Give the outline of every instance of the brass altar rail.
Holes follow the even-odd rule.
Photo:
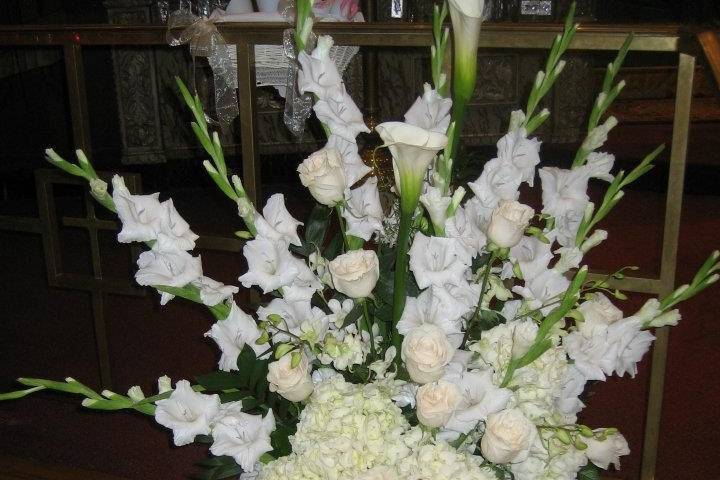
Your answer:
[[[678,54],[678,68],[674,120],[662,250],[662,262],[659,278],[629,278],[616,284],[629,291],[665,295],[674,289],[679,230],[690,116],[696,49],[695,32],[691,29],[675,25],[594,25],[581,26],[569,49],[579,51],[613,51],[619,48],[629,33],[636,34],[629,49],[640,52],[672,52]],[[165,46],[165,26],[77,25],[54,26],[40,25],[20,26],[0,26],[0,46],[62,46],[65,58],[74,142],[77,147],[90,150],[89,124],[85,80],[82,68],[82,48],[86,46]],[[237,45],[243,180],[252,199],[259,198],[260,166],[255,143],[255,95],[254,44],[280,44],[286,24],[236,23],[217,26],[227,42]],[[338,44],[378,47],[422,47],[431,45],[432,31],[428,24],[379,24],[318,23],[314,28],[317,33],[332,35]],[[666,328],[658,331],[653,354],[642,463],[642,480],[652,480],[655,476],[668,337]],[[480,37],[480,47],[488,49],[548,49],[555,35],[562,30],[559,24],[489,24],[484,25]],[[38,232],[38,225],[30,219],[14,219],[0,218],[0,229]],[[220,241],[212,246],[234,249],[239,247]]]

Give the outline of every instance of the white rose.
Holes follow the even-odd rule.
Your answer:
[[[440,327],[432,324],[422,324],[408,333],[403,340],[401,351],[401,356],[412,380],[420,384],[432,382],[439,379],[443,374],[444,368],[452,358],[455,350],[449,342],[445,333]]]
[[[534,210],[530,207],[513,200],[501,200],[492,214],[487,234],[488,238],[499,247],[504,248],[509,248],[518,244],[522,238],[525,230],[534,214]]]
[[[337,257],[329,263],[329,269],[336,290],[354,299],[368,297],[372,292],[376,284],[379,277],[379,261],[375,252],[368,250],[353,250]]]
[[[447,423],[455,409],[462,399],[462,395],[457,386],[445,381],[441,380],[435,383],[429,383],[420,387],[416,395],[417,413],[418,420],[424,425],[432,428],[444,426]]]
[[[320,203],[331,207],[344,200],[344,192],[347,186],[346,178],[343,167],[342,160],[338,151],[334,149],[329,149],[325,148],[316,152],[311,155],[301,163],[297,170],[302,184],[307,187],[314,198]]]
[[[296,402],[304,400],[310,396],[314,389],[310,373],[310,367],[307,358],[303,355],[299,364],[294,369],[291,364],[291,355],[284,355],[280,360],[271,363],[268,367],[267,379],[270,385],[269,386],[270,391],[275,392],[292,402]]]
[[[623,319],[623,312],[619,309],[602,293],[595,293],[593,298],[581,304],[578,309],[583,316],[585,320],[579,329],[583,330],[599,326],[607,326]]]
[[[588,446],[585,452],[589,460],[598,467],[604,470],[608,469],[609,465],[613,463],[616,469],[620,467],[620,456],[628,455],[630,451],[627,441],[621,434],[616,434],[607,437],[604,441],[597,440],[593,438],[582,439]]]
[[[491,462],[501,464],[523,462],[528,456],[532,445],[537,435],[536,427],[530,420],[525,417],[521,410],[515,408],[504,410],[500,412],[488,415],[486,423],[486,429],[481,441],[481,449],[483,457]]]

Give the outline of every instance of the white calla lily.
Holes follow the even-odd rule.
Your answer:
[[[430,164],[437,154],[441,150],[447,145],[447,137],[443,134],[426,130],[416,126],[401,122],[387,122],[377,125],[376,130],[392,154],[396,186],[401,197],[403,211],[409,209],[414,210],[420,195],[420,190]]]

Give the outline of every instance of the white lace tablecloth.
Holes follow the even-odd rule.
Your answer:
[[[284,97],[287,74],[287,62],[282,45],[255,45],[256,82],[258,86],[271,86],[276,88],[280,94]],[[225,15],[216,21],[217,23],[226,22],[283,22],[287,20],[280,14],[258,13],[235,15]],[[333,46],[329,56],[334,60],[341,74],[345,71],[351,60],[360,51],[358,46]],[[231,61],[236,68],[237,65],[237,53],[235,48],[230,48],[230,55]],[[321,21],[338,21],[338,19],[331,17]],[[361,16],[355,21],[364,21]]]

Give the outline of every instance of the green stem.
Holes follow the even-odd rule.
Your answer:
[[[407,253],[414,209],[407,211],[407,209],[401,209],[401,215],[397,240],[393,300],[392,341],[398,352],[400,351],[402,344],[402,337],[397,330],[397,324],[401,316],[404,309],[406,293],[406,281],[408,262],[408,257]],[[398,364],[401,362],[399,353],[396,358]]]
[[[464,348],[469,337],[473,323],[477,321],[481,309],[483,296],[484,296],[492,266],[492,264],[495,258],[494,252],[489,259],[485,267],[478,303],[472,317],[468,323],[460,348]]]
[[[375,349],[375,345],[373,329],[373,322],[369,314],[368,303],[367,299],[362,299],[363,307],[363,312],[365,327],[369,334],[370,340],[371,350],[370,354],[373,359],[376,353]]]
[[[348,238],[346,232],[345,228],[344,219],[342,216],[342,208],[340,205],[336,205],[335,209],[337,214],[339,226],[343,239],[343,251],[345,251],[349,246]]]

